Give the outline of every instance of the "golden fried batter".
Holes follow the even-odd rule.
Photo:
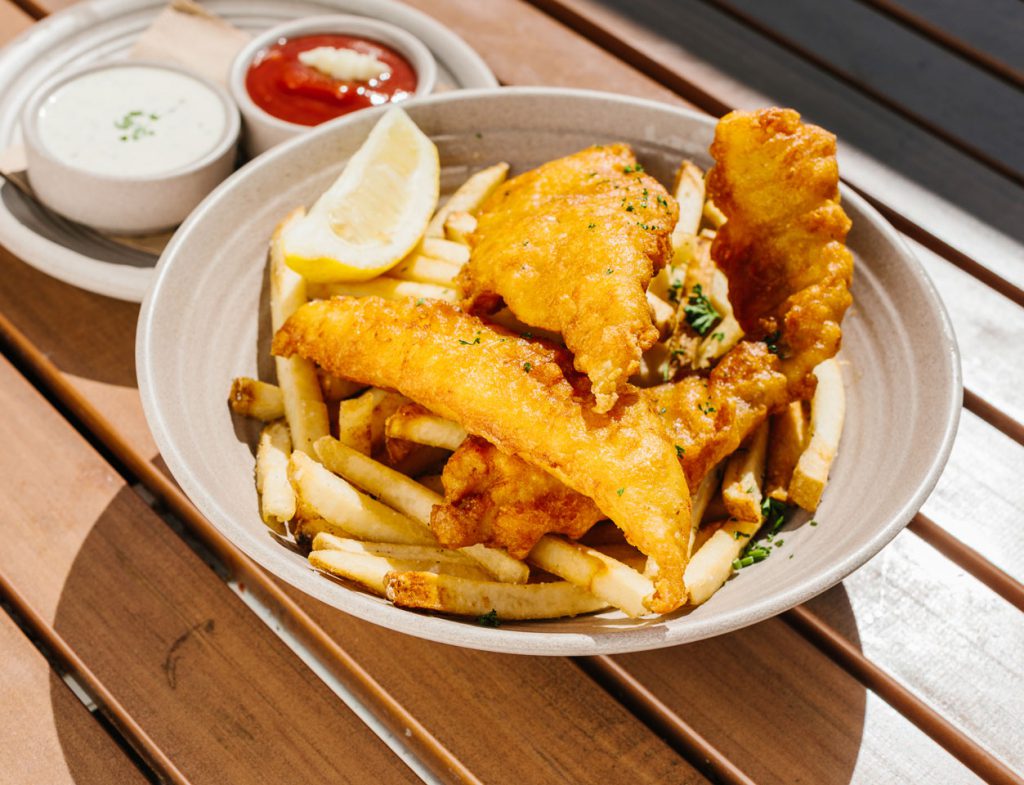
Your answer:
[[[653,275],[663,266],[670,251],[670,235],[678,216],[678,206],[662,186],[642,171],[628,145],[596,146],[548,163],[511,180],[485,203],[478,217],[478,226],[471,239],[473,254],[458,279],[464,293],[463,307],[472,312],[492,312],[504,301],[517,318],[528,325],[561,333],[575,360],[575,368],[589,377],[598,412],[609,411],[630,376],[638,370],[641,354],[659,338],[644,294]]]
[[[765,342],[745,340],[728,353],[707,376],[695,376],[641,392],[674,440],[691,489],[717,463],[732,452],[771,412],[779,410],[795,397],[809,397],[814,387],[813,368],[838,350],[841,319],[851,300],[849,290],[853,260],[843,243],[849,222],[838,203],[838,173],[834,157],[834,137],[818,128],[801,124],[795,111],[773,109],[755,113],[732,113],[721,121],[712,150],[717,164],[708,177],[712,197],[729,219],[716,238],[712,252],[728,275],[736,313],[749,336],[762,337],[778,330],[780,334],[772,343],[783,357],[776,356]],[[504,467],[511,475],[491,478],[493,485],[514,482],[528,488],[532,481],[522,467]],[[544,502],[537,498],[532,511],[543,514]],[[524,493],[515,500],[518,505],[530,504]],[[558,511],[550,509],[552,528]]]
[[[851,223],[839,203],[835,136],[818,127],[802,123],[797,111],[775,108],[753,112],[731,112],[718,123],[711,151],[716,163],[708,176],[708,195],[728,219],[713,241],[712,257],[729,279],[730,300],[737,318],[749,338],[758,339],[779,332],[777,341],[783,361],[782,366],[795,396],[806,398],[814,391],[813,367],[837,353],[841,337],[840,321],[852,300],[849,289],[853,271],[853,257],[844,244]]]
[[[469,437],[449,459],[442,474],[445,491],[445,504],[433,507],[430,526],[440,542],[452,548],[481,543],[504,548],[515,558],[524,558],[543,535],[549,533],[563,534],[575,539],[583,535],[595,523],[605,517],[591,499],[572,490],[548,473],[537,469],[516,456],[506,454],[479,437]]]
[[[647,604],[658,613],[675,610],[685,599],[682,577],[687,560],[690,529],[690,500],[687,484],[669,436],[639,392],[627,385],[609,413],[597,413],[586,378],[573,373],[566,350],[493,327],[440,301],[417,306],[412,300],[388,301],[376,297],[344,298],[309,303],[298,309],[274,338],[273,351],[280,356],[303,355],[337,376],[398,391],[440,415],[460,423],[470,434],[481,436],[506,454],[518,456],[589,498],[624,531],[626,538],[657,564],[656,592]]]

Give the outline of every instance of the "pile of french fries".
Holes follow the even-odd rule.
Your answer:
[[[500,549],[481,545],[452,549],[441,546],[429,528],[431,507],[442,502],[440,472],[448,455],[468,436],[464,429],[389,390],[363,387],[328,375],[305,359],[276,357],[277,385],[245,377],[233,380],[229,400],[233,412],[265,422],[257,446],[255,476],[262,518],[269,527],[309,548],[309,564],[324,574],[352,582],[401,606],[481,618],[481,622],[564,617],[614,608],[632,617],[649,616],[646,601],[654,591],[645,559],[609,524],[600,524],[578,542],[546,534],[523,561]],[[818,507],[839,442],[846,404],[839,364],[831,359],[816,368],[817,390],[810,403],[796,402],[761,425],[736,452],[721,463],[692,491],[694,524],[690,559],[684,578],[690,605],[702,604],[740,568],[763,558],[772,545],[756,538],[766,527],[769,543],[782,519],[766,520],[779,505],[795,505],[812,512]],[[682,370],[706,368],[744,337],[729,305],[727,280],[711,261],[710,244],[725,218],[705,196],[704,173],[688,160],[679,167],[674,188],[681,215],[672,238],[674,257],[651,283],[647,298],[663,339],[647,353],[637,383],[647,385],[669,380]],[[501,163],[473,174],[434,215],[419,246],[387,274],[361,283],[310,284],[286,266],[279,238],[285,226],[302,215],[301,208],[287,216],[276,231],[269,247],[271,316],[274,332],[304,301],[340,295],[458,301],[455,278],[469,257],[468,237],[474,231],[478,208],[507,177],[509,165]],[[686,321],[685,304],[703,293],[718,316],[702,336]],[[522,333],[528,330],[506,311],[495,320]]]

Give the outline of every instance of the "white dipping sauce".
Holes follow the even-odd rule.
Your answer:
[[[222,141],[228,122],[225,109],[218,95],[203,83],[181,72],[141,65],[118,67],[90,72],[59,87],[41,106],[37,124],[42,143],[50,154],[65,163],[96,174],[129,177],[155,176],[176,170],[202,159]]]

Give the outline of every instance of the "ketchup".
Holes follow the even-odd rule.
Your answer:
[[[417,76],[410,63],[398,52],[376,41],[345,35],[323,34],[280,40],[255,57],[246,74],[246,89],[253,101],[264,110],[277,118],[302,125],[313,126],[359,109],[401,100],[415,93]],[[366,81],[345,81],[337,80],[300,61],[298,57],[301,52],[324,46],[351,49],[374,57],[390,67],[391,73]]]

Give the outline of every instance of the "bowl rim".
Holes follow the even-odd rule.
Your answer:
[[[326,14],[285,21],[258,34],[236,54],[229,68],[227,84],[233,99],[248,121],[255,120],[279,130],[297,135],[374,107],[353,111],[314,126],[291,122],[275,116],[255,103],[245,87],[245,77],[255,56],[277,39],[289,35],[313,35],[319,33],[345,34],[349,32],[395,48],[409,61],[417,75],[417,87],[410,98],[399,102],[388,102],[387,106],[403,104],[430,94],[436,84],[437,66],[435,58],[427,45],[407,29],[378,19],[351,14]]]
[[[841,184],[842,199],[864,215],[897,252],[921,287],[921,292],[939,323],[941,335],[936,337],[949,372],[944,411],[938,412],[933,433],[938,433],[938,446],[922,471],[919,482],[888,521],[871,538],[820,573],[779,594],[774,594],[714,618],[677,626],[634,626],[598,634],[566,631],[545,635],[541,627],[529,630],[497,629],[453,621],[447,617],[415,613],[363,597],[358,591],[344,587],[353,598],[345,608],[326,598],[326,594],[296,583],[283,565],[261,565],[264,569],[320,601],[363,620],[418,637],[442,643],[495,652],[553,656],[572,656],[625,653],[673,646],[719,635],[769,619],[831,588],[872,558],[905,527],[935,486],[950,454],[960,417],[962,398],[962,378],[959,350],[949,316],[928,274],[898,232],[860,194]],[[177,253],[194,226],[257,167],[273,167],[279,157],[324,135],[343,133],[348,121],[370,122],[389,107],[368,109],[326,125],[286,142],[246,165],[218,186],[187,219],[166,248],[158,264],[156,279],[143,303],[137,330],[136,353],[137,378],[146,418],[165,463],[188,496],[219,531],[224,532],[224,520],[234,516],[220,514],[219,505],[189,468],[189,460],[172,437],[173,429],[157,402],[158,367],[149,348],[155,325],[157,307]],[[446,93],[416,101],[419,108],[443,102],[453,103],[514,96],[562,101],[585,100],[671,113],[683,119],[713,128],[715,117],[656,101],[600,91],[550,87],[507,87]],[[255,560],[243,543],[231,543]],[[458,637],[446,632],[458,624]]]
[[[87,178],[106,183],[156,185],[194,175],[216,164],[237,145],[241,132],[241,120],[237,106],[223,86],[179,64],[146,59],[94,63],[56,75],[42,85],[24,107],[21,126],[26,148],[31,154],[46,160],[51,165]],[[209,151],[191,163],[152,175],[120,175],[99,173],[73,165],[55,156],[42,140],[38,126],[40,111],[44,103],[61,87],[88,74],[101,71],[118,70],[131,67],[144,68],[178,73],[206,87],[217,97],[225,113],[226,125],[221,137]],[[31,164],[29,164],[29,176],[31,179]]]

